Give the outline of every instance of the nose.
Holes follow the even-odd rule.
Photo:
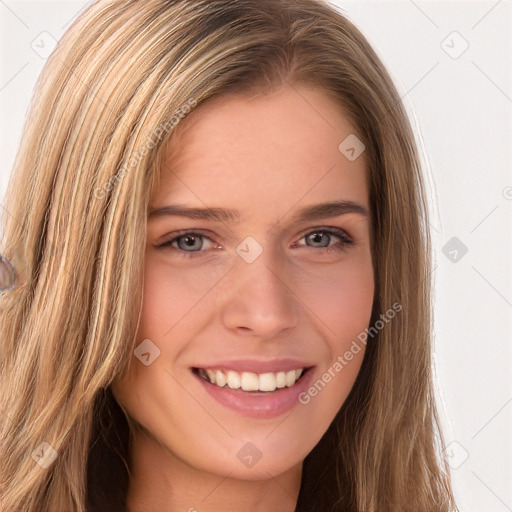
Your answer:
[[[300,302],[289,280],[284,264],[279,264],[269,251],[265,251],[251,264],[241,259],[237,260],[228,280],[225,285],[224,299],[222,303],[222,319],[226,328],[262,339],[272,339],[278,336],[281,332],[295,327],[298,323]]]

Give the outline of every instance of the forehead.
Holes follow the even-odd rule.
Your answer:
[[[159,189],[152,198],[152,205],[157,206],[167,199],[211,205],[229,202],[231,206],[242,210],[257,203],[259,212],[280,206],[289,207],[303,200],[308,204],[317,200],[336,200],[341,198],[361,202],[367,206],[365,153],[352,162],[338,150],[340,143],[357,131],[343,111],[342,107],[322,91],[302,86],[287,86],[272,94],[251,96],[228,96],[216,99],[200,107],[186,118],[176,137],[171,140],[166,150]]]

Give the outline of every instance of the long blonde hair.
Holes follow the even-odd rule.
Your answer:
[[[311,85],[321,89],[344,107],[365,143],[372,224],[372,250],[376,285],[372,324],[397,301],[404,310],[368,341],[363,365],[351,393],[327,432],[305,461],[297,511],[388,511],[443,512],[455,509],[432,386],[430,254],[426,199],[414,135],[396,90],[383,65],[362,34],[346,17],[320,0],[99,0],[88,7],[61,39],[38,80],[6,198],[1,251],[15,263],[21,285],[1,297],[0,424],[1,467],[0,484],[3,512],[90,512],[122,509],[129,479],[129,420],[110,394],[110,384],[130,368],[141,307],[147,212],[151,193],[157,185],[164,148],[186,120],[187,112],[220,95],[270,92],[284,83]]]

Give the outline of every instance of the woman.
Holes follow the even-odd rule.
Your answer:
[[[433,394],[431,364],[430,253],[425,196],[415,141],[406,115],[386,70],[361,33],[347,19],[323,2],[311,0],[148,0],[99,1],[89,6],[61,40],[39,79],[7,197],[2,252],[17,268],[20,286],[2,297],[2,473],[0,478],[4,512],[189,510],[390,511],[447,511],[455,508]]]

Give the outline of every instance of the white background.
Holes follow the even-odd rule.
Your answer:
[[[424,144],[425,163],[430,170],[432,213],[431,225],[436,254],[434,277],[436,290],[435,319],[437,377],[439,398],[458,505],[463,512],[512,512],[512,249],[512,0],[488,1],[337,1],[338,5],[364,33],[389,69]],[[32,1],[0,0],[0,199],[4,196],[32,89],[45,61],[44,54],[63,33],[87,1]],[[468,253],[460,251],[463,243]]]

